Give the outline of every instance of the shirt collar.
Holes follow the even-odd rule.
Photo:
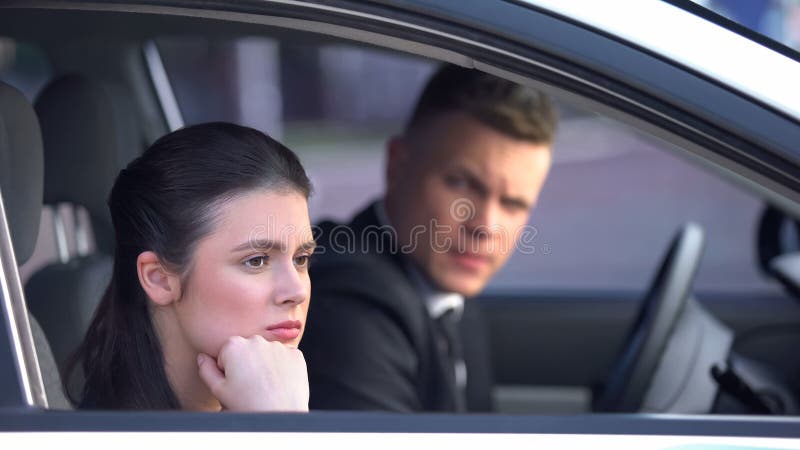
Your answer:
[[[464,299],[463,295],[453,292],[448,292],[437,289],[433,285],[414,265],[409,263],[407,259],[404,259],[407,270],[416,289],[424,300],[430,317],[436,319],[452,308],[459,317],[464,309]],[[380,225],[392,227],[385,208],[384,202],[381,200],[375,203],[375,214]]]

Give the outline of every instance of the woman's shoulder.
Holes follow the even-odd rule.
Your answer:
[[[97,399],[89,393],[84,393],[84,394],[77,404],[77,409],[97,409],[99,408]]]

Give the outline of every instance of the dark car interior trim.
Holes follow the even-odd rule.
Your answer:
[[[313,412],[306,414],[270,414],[170,412],[52,411],[42,414],[33,409],[25,411],[0,409],[0,431],[78,432],[83,431],[109,431],[120,432],[159,431],[182,432],[202,430],[206,432],[312,432],[355,433],[368,431],[372,433],[526,433],[559,434],[722,436],[783,438],[800,437],[797,419],[769,417],[769,420],[748,417],[676,416],[655,416],[620,414],[561,416],[527,416],[471,414],[458,416],[443,414],[405,414],[378,412]]]

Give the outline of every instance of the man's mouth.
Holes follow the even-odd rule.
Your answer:
[[[472,271],[482,270],[489,266],[492,260],[487,256],[474,253],[468,253],[450,252],[449,255],[456,264],[462,268]]]

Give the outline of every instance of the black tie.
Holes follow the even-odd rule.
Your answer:
[[[455,308],[450,308],[436,320],[444,342],[444,346],[449,357],[449,365],[452,369],[455,390],[454,394],[456,411],[461,412],[466,411],[465,392],[467,374],[463,354],[461,338],[459,332],[459,318]]]

